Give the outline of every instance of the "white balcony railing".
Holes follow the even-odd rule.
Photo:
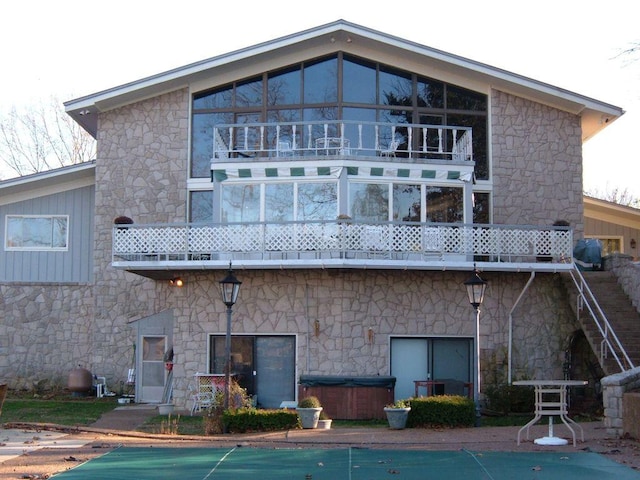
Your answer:
[[[315,260],[342,259],[364,259],[382,262],[386,260],[410,260],[426,262],[444,262],[454,260],[500,262],[517,264],[541,261],[556,263],[572,263],[572,230],[560,227],[537,227],[419,223],[363,223],[336,220],[323,222],[255,223],[218,225],[220,224],[118,225],[113,228],[113,262],[120,267],[127,268],[127,263],[180,262],[184,268],[191,262],[214,262],[247,259],[262,261],[277,259]]]
[[[236,161],[244,159],[251,162],[257,158],[323,156],[348,156],[401,157],[406,158],[463,161],[473,160],[472,141],[472,132],[471,127],[416,124],[399,124],[368,122],[336,121],[311,122],[254,123],[250,124],[219,124],[214,127],[213,136],[214,163],[227,161],[232,158]]]

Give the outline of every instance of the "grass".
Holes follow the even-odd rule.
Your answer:
[[[77,425],[88,425],[98,420],[103,413],[113,410],[117,405],[116,398],[74,398],[70,397],[66,399],[13,398],[7,398],[4,403],[0,419],[2,423],[19,422],[50,423],[72,426]]]

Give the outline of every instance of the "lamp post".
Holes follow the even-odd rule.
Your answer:
[[[481,376],[480,363],[480,307],[483,303],[487,282],[480,277],[478,270],[474,267],[474,271],[471,277],[464,282],[467,291],[469,302],[475,310],[476,314],[475,339],[476,353],[474,391],[474,400],[476,411],[476,419],[479,424],[480,416],[480,407],[479,403],[480,383]]]
[[[241,283],[234,275],[232,269],[230,261],[229,269],[225,278],[219,282],[220,286],[221,296],[223,302],[227,308],[227,321],[225,343],[225,385],[224,410],[228,409],[230,402],[230,370],[231,348],[231,329],[232,307],[236,303]]]

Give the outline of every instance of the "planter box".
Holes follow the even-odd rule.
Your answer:
[[[159,403],[158,408],[159,415],[168,415],[173,413],[174,409],[174,404],[160,404]]]
[[[394,396],[395,377],[377,376],[350,377],[330,376],[302,375],[300,379],[298,398],[302,398],[306,396],[317,396],[329,418],[333,419],[354,420],[382,419],[386,418],[383,411],[384,406],[393,402]]]

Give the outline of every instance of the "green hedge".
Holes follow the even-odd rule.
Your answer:
[[[410,400],[411,411],[409,413],[407,424],[408,427],[429,427],[438,426],[461,427],[474,426],[476,419],[475,405],[472,399],[464,396],[452,395],[440,395],[436,396],[422,397]]]
[[[240,433],[270,431],[286,430],[300,428],[299,419],[296,410],[276,409],[268,409],[243,408],[235,410],[233,409],[228,410],[223,413],[223,421],[230,433]]]

